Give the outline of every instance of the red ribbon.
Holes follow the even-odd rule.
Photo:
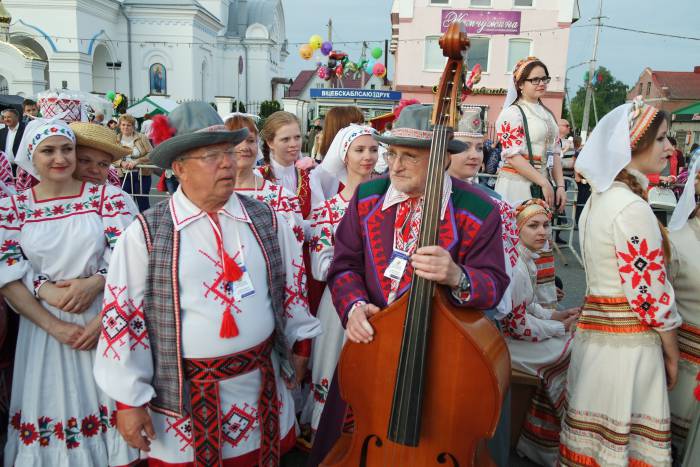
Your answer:
[[[230,283],[238,281],[243,275],[243,271],[233,258],[231,258],[225,250],[221,236],[217,227],[219,227],[218,219],[212,215],[209,215],[212,225],[212,229],[214,233],[217,245],[217,250],[221,260],[223,272],[223,278],[226,282]],[[219,334],[221,338],[233,338],[239,335],[239,331],[231,310],[230,304],[225,310],[222,316],[222,320]]]

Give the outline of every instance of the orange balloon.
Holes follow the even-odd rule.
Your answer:
[[[299,53],[300,57],[305,60],[309,60],[312,57],[313,53],[313,49],[311,45],[307,44],[303,44],[300,48]]]

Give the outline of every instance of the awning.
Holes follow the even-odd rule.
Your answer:
[[[126,112],[136,118],[141,118],[148,114],[154,115],[155,114],[163,114],[167,115],[179,105],[177,102],[162,96],[147,96],[140,101],[128,108]]]

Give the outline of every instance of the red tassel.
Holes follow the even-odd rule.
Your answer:
[[[220,338],[233,338],[239,335],[239,331],[234,318],[231,312],[230,307],[227,307],[223,314],[221,326],[220,331]]]
[[[694,393],[696,400],[700,401],[700,385],[695,388]]]
[[[224,251],[224,277],[226,281],[231,282],[235,282],[239,280],[242,276],[243,272],[236,262]]]

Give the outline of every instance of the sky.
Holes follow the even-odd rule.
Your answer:
[[[382,41],[370,43],[370,48],[383,44],[383,40],[391,37],[390,13],[392,0],[282,0],[285,13],[287,37],[290,43],[290,55],[286,62],[286,75],[294,78],[300,70],[314,68],[314,61],[305,62],[298,56],[299,44],[308,41],[311,35],[318,34],[326,39],[328,31],[326,25],[330,17],[333,21],[333,41]],[[662,37],[602,28],[598,52],[598,64],[607,67],[615,77],[629,86],[633,85],[646,66],[660,70],[691,71],[695,65],[700,65],[700,40],[686,40]],[[603,0],[603,22],[612,26],[700,38],[700,0]],[[580,0],[581,19],[572,27],[568,52],[568,67],[591,59],[594,34],[591,18],[597,14],[598,0]],[[588,69],[586,65],[571,69],[569,89],[573,92],[582,84],[584,72]],[[336,44],[338,48],[349,53],[351,60],[358,61],[362,44]],[[389,80],[393,78],[393,70],[390,65]]]

